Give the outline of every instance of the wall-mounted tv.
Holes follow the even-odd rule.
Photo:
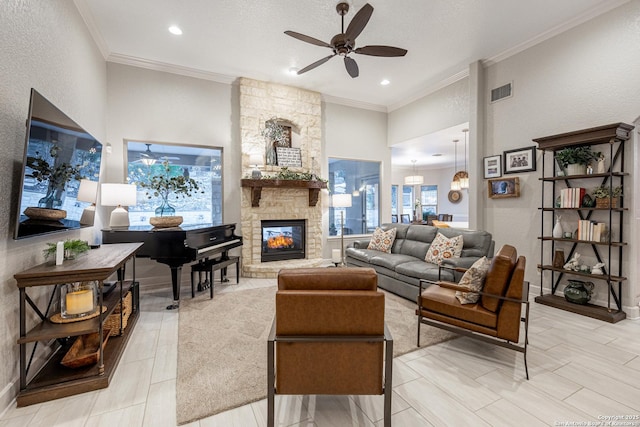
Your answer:
[[[93,225],[93,213],[100,171],[102,145],[79,125],[35,90],[31,90],[20,192],[14,240],[48,233],[59,232]]]

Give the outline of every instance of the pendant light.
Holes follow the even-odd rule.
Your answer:
[[[404,184],[407,185],[419,185],[423,184],[425,178],[421,175],[417,175],[416,172],[415,168],[416,160],[414,159],[415,160],[411,160],[413,164],[413,175],[404,177]]]
[[[461,189],[461,184],[457,172],[455,172],[450,187],[450,189],[456,191]],[[453,139],[454,145],[454,170],[457,170],[457,144],[459,140],[457,139]]]
[[[465,155],[464,160],[465,158],[465,166],[463,172],[460,177],[460,185],[462,189],[468,189],[469,187],[469,178],[467,170],[467,134],[469,130],[470,129],[463,129],[462,132],[464,133],[465,139],[464,151]]]

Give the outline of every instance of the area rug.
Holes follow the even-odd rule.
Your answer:
[[[266,344],[274,313],[275,286],[263,288],[217,294],[212,300],[203,294],[193,299],[187,298],[181,301],[179,321],[178,360],[176,390],[177,424],[184,424],[252,402],[266,398],[267,348]],[[386,293],[385,318],[394,340],[394,357],[416,349],[417,320],[415,314],[415,304],[394,295]],[[421,348],[455,338],[452,333],[424,325],[421,332]]]

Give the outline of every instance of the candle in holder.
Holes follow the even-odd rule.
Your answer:
[[[85,316],[92,313],[95,308],[95,295],[94,286],[86,281],[79,284],[67,284],[62,286],[61,291],[61,316],[64,318],[76,318]]]
[[[333,249],[332,252],[332,258],[331,258],[333,263],[339,263],[342,261],[341,254],[341,250],[339,249]]]

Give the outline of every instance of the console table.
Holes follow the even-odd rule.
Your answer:
[[[73,260],[65,260],[62,265],[45,263],[14,275],[19,289],[20,321],[20,335],[18,342],[20,349],[20,390],[17,397],[17,407],[51,400],[107,387],[128,341],[139,314],[139,293],[138,284],[135,280],[135,254],[143,243],[124,243],[103,246],[97,249],[93,249]],[[123,298],[129,290],[132,295],[132,310],[126,329],[120,329],[118,336],[112,336],[103,350],[99,350],[99,362],[94,365],[72,369],[60,365],[61,360],[77,336],[97,332],[99,337],[103,337],[103,323],[119,304],[123,307]],[[94,318],[70,323],[54,324],[48,319],[53,313],[59,284],[94,280],[98,285],[98,306],[106,307],[106,311]],[[39,342],[51,347],[51,354],[42,366],[32,366]],[[49,297],[33,299],[26,293],[29,287],[52,286]],[[104,281],[117,272],[119,285],[103,298],[102,291]],[[130,281],[125,279],[125,265],[130,261],[132,265]],[[27,319],[35,316],[40,320],[27,331]],[[48,302],[45,308],[38,308],[38,301]],[[32,347],[27,361],[28,344]],[[29,377],[31,369],[37,373]],[[32,310],[27,313],[28,306]]]

